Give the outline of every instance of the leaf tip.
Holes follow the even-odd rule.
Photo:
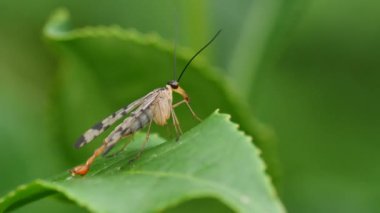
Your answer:
[[[231,121],[231,115],[226,113],[221,113],[219,108],[215,109],[215,110],[212,114],[212,115],[221,116],[228,121]]]

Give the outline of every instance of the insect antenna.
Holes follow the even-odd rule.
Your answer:
[[[174,34],[174,47],[173,54],[174,52],[173,56],[174,54],[173,63],[173,79],[176,79],[177,63],[176,57],[177,57],[176,51],[177,47],[177,43],[178,29],[178,23],[177,19],[175,19]],[[175,13],[175,14],[177,18],[177,13]]]
[[[214,41],[220,33],[222,31],[220,30],[219,30],[210,41],[194,54],[192,57],[187,63],[181,73],[177,80],[178,83],[180,80],[187,68],[196,57],[198,55]]]
[[[173,49],[174,54],[173,67],[173,79],[177,78],[176,77],[176,72],[177,68],[176,63],[177,65],[176,60],[176,48],[177,50],[176,45],[177,47],[176,42],[174,39],[174,51]]]

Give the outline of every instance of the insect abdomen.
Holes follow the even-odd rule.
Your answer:
[[[131,117],[133,121],[131,122],[133,122],[130,128],[129,128],[131,133],[135,132],[144,127],[151,121],[153,117],[153,113],[151,108],[149,108],[145,110],[141,110],[138,114]]]
[[[138,111],[134,113],[129,117],[127,118],[118,126],[116,128],[105,140],[106,143],[112,146],[116,142],[123,137],[130,135],[146,126],[152,119],[153,115],[152,111],[149,107],[148,109]]]

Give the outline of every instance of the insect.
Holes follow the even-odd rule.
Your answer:
[[[173,109],[181,104],[185,104],[196,119],[200,120],[191,107],[189,103],[190,100],[188,94],[178,85],[187,68],[194,59],[199,54],[214,41],[221,31],[220,29],[202,48],[195,53],[185,66],[177,80],[171,80],[163,87],[155,89],[143,97],[122,108],[95,125],[84,133],[76,142],[75,147],[80,148],[89,143],[107,129],[118,120],[129,114],[129,116],[114,129],[105,139],[102,145],[94,151],[94,152],[87,160],[85,164],[77,166],[70,171],[73,176],[78,175],[86,175],[95,159],[101,154],[105,155],[107,153],[113,148],[115,144],[123,138],[133,135],[137,131],[147,126],[148,128],[145,140],[139,153],[137,154],[136,159],[139,158],[145,146],[149,139],[151,123],[154,122],[158,125],[162,126],[166,124],[168,119],[172,117],[173,124],[177,135],[177,141],[182,133],[178,119]],[[173,104],[172,92],[178,93],[184,99],[177,103]]]

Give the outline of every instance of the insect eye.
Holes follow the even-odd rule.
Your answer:
[[[166,84],[170,85],[172,89],[177,89],[179,86],[177,81],[171,81]]]

